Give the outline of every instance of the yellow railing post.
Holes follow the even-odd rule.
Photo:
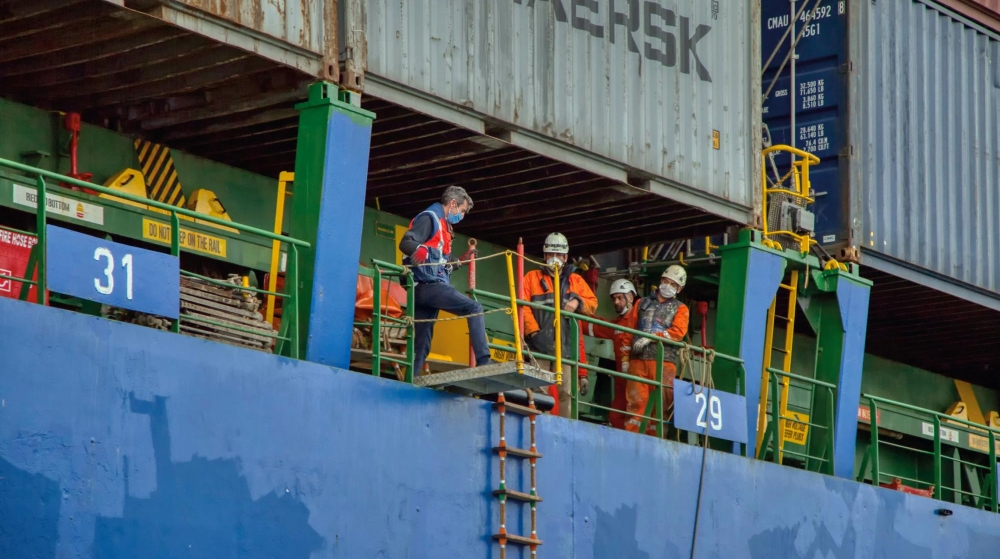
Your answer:
[[[283,221],[285,200],[287,187],[287,183],[294,181],[294,173],[288,172],[280,172],[279,177],[274,224],[274,235],[281,235],[281,231],[283,227]],[[281,242],[277,240],[272,240],[272,250],[270,267],[269,272],[268,291],[275,292],[277,284],[277,276],[279,271],[280,249]],[[267,295],[266,308],[266,321],[273,324],[276,299],[274,295]]]
[[[561,386],[562,382],[562,349],[561,326],[561,293],[560,272],[561,264],[557,262],[554,267],[554,285],[553,289],[554,295],[554,310],[555,364],[556,384]]]
[[[806,204],[811,204],[815,201],[810,197],[811,188],[809,174],[810,166],[820,163],[820,159],[811,153],[786,145],[776,145],[764,149],[761,154],[763,163],[761,178],[762,182],[763,196],[762,212],[764,244],[768,246],[769,237],[773,235],[786,235],[798,242],[800,253],[807,253],[811,244],[816,242],[808,235],[801,235],[791,231],[771,231],[768,222],[768,196],[773,193],[780,194],[801,200]],[[784,177],[791,180],[791,190],[768,188],[768,183],[766,167],[767,157],[775,152],[787,152],[803,159],[792,162],[792,170]],[[780,182],[786,180],[782,178]]]
[[[513,270],[512,255],[511,251],[506,251],[506,259],[510,297],[511,301],[511,313],[514,336],[516,367],[518,373],[523,375],[524,369],[524,364],[522,354],[522,347],[521,334],[519,325],[518,298],[516,290]]]

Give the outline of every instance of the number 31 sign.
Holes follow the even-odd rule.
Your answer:
[[[47,243],[47,288],[52,291],[135,311],[176,319],[179,314],[179,259],[170,255],[113,242],[52,225],[46,225]]]
[[[693,385],[688,381],[675,380],[674,385],[674,396],[675,426],[679,429],[704,434],[708,430],[709,436],[740,443],[747,443],[748,436],[745,397],[721,391],[716,389],[711,390]]]

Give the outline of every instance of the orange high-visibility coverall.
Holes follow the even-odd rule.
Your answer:
[[[524,335],[532,351],[554,355],[554,313],[525,307],[521,311],[524,324]],[[560,275],[562,286],[560,298],[563,307],[573,299],[578,300],[580,304],[574,313],[593,316],[597,308],[597,298],[589,286],[580,275],[573,273],[571,266],[565,266]],[[522,286],[526,300],[549,306],[554,306],[553,277],[541,270],[532,270],[524,275]],[[560,416],[571,417],[571,396],[569,379],[564,376],[563,383],[560,387],[550,387],[549,393],[557,400],[556,405]],[[567,324],[568,319],[564,319],[562,324],[563,358],[572,359],[570,349],[570,329]],[[582,325],[577,324],[580,329],[579,354],[581,360],[585,360],[585,350]],[[586,375],[586,370],[579,369],[580,376]]]
[[[623,372],[623,365],[629,363],[633,338],[632,334],[604,326],[588,324],[588,332],[589,336],[612,340],[618,371]],[[627,382],[625,378],[613,377],[614,396],[611,407],[617,410],[625,411],[627,406],[626,388]],[[638,299],[626,313],[615,318],[611,323],[628,328],[635,329],[638,322]],[[624,429],[628,416],[618,412],[610,412],[608,418],[612,426],[619,429]],[[628,374],[635,374],[629,369]]]
[[[627,411],[633,414],[645,414],[652,385],[634,381],[627,381],[626,386]],[[673,318],[672,323],[661,332],[655,332],[655,335],[676,341],[680,341],[686,336],[689,324],[689,308],[680,302],[677,311]],[[664,417],[666,420],[673,405],[673,382],[676,376],[676,364],[671,360],[664,360],[662,373]],[[632,355],[629,374],[651,380],[656,380],[656,359],[641,359]],[[642,419],[631,415],[626,423],[626,430],[638,433]],[[655,434],[655,422],[647,421],[647,434]],[[648,415],[652,417],[656,416],[655,405]],[[635,306],[639,307],[641,303],[637,301]],[[669,353],[669,348],[665,346],[664,349]]]

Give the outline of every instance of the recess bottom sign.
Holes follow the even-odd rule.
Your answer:
[[[60,215],[99,225],[104,225],[104,208],[101,206],[55,194],[47,191],[46,196],[46,203],[47,213]],[[17,184],[14,184],[12,201],[16,204],[34,209],[37,207],[37,189]]]

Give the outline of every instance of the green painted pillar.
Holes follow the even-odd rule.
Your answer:
[[[290,236],[310,242],[311,248],[299,251],[299,299],[298,303],[299,353],[309,360],[345,368],[349,365],[357,268],[359,263],[372,123],[376,115],[346,102],[348,92],[340,93],[334,84],[319,82],[310,87],[308,100],[296,107],[300,112],[291,212],[288,228]]]

